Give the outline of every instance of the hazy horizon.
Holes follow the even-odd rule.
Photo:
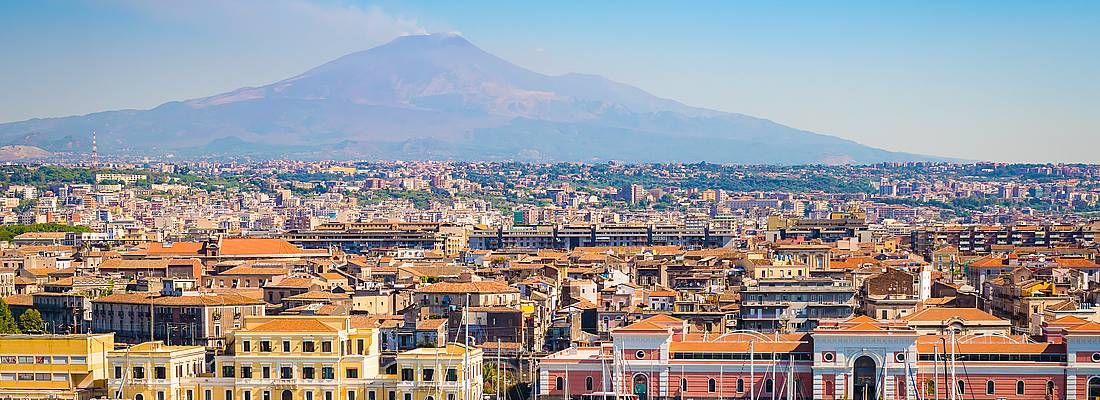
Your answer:
[[[1086,2],[1028,3],[934,3],[719,3],[683,8],[661,3],[445,4],[285,0],[152,2],[104,1],[3,3],[0,7],[0,41],[8,51],[5,63],[0,63],[0,83],[8,94],[0,102],[0,122],[130,108],[147,109],[169,101],[195,98],[284,79],[346,54],[379,45],[399,35],[457,31],[483,49],[532,70],[555,75],[571,72],[601,75],[686,104],[766,118],[792,127],[833,135],[889,150],[978,160],[1044,162],[1099,162],[1100,118],[1090,111],[1100,105],[1100,58],[1091,42],[1100,32],[1100,5]]]

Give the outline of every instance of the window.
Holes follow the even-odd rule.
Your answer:
[[[995,393],[995,383],[991,380],[990,380],[986,382],[986,394],[990,395]]]
[[[283,342],[282,340],[282,351],[285,352],[291,352],[291,342],[289,341],[284,340]]]
[[[303,341],[302,346],[303,352],[314,352],[315,350],[315,343],[312,341]]]
[[[143,367],[133,367],[133,374],[132,374],[134,379],[143,379],[145,378],[145,374],[144,369]]]
[[[270,366],[262,366],[262,378],[265,379],[270,379],[271,375],[271,370]]]
[[[1053,381],[1047,381],[1046,386],[1046,392],[1048,396],[1053,396],[1055,393],[1055,385]]]
[[[389,391],[388,393],[387,400],[396,400],[396,393],[393,391]]]
[[[326,366],[322,368],[322,379],[335,379],[334,368],[330,366]]]
[[[242,378],[251,379],[252,377],[252,368],[250,367],[242,367],[241,372],[241,376]]]
[[[365,343],[363,339],[357,339],[357,354],[363,355],[364,353],[365,347]]]
[[[86,360],[87,360],[86,356],[74,356],[70,357],[70,362],[73,364],[86,364]]]
[[[737,392],[744,392],[745,390],[744,384],[745,384],[744,380],[739,378],[736,382],[736,388]]]
[[[315,371],[314,367],[303,367],[302,370],[302,375],[303,379],[315,379]]]
[[[322,343],[322,352],[328,353],[332,352],[332,342],[330,341],[325,341],[323,342]]]
[[[591,376],[587,376],[585,380],[585,389],[591,391],[593,388],[593,379]]]
[[[405,400],[412,400],[412,394],[410,393],[405,393],[403,397],[404,399]]]
[[[227,400],[233,400],[233,396],[234,392],[231,390],[225,390],[225,394],[224,399]]]
[[[304,394],[304,399],[307,400],[314,400],[314,393],[311,391],[306,391]]]
[[[415,379],[414,376],[414,370],[410,368],[403,368],[401,371],[401,380],[404,381],[412,381]]]
[[[252,400],[251,391],[249,390],[247,390],[243,392],[243,400]]]
[[[333,400],[333,393],[330,391],[326,391],[325,394],[325,399],[323,400]]]
[[[447,370],[445,380],[448,381],[453,382],[458,380],[457,375],[457,370],[452,368]]]
[[[681,392],[686,392],[688,389],[688,382],[686,378],[681,378],[680,383],[680,388]]]
[[[346,378],[358,378],[358,369],[356,368],[347,368],[346,371]]]
[[[271,342],[267,340],[264,340],[260,342],[260,347],[259,351],[262,352],[271,352],[272,350]]]
[[[266,390],[262,392],[262,400],[271,400],[271,392]]]
[[[425,381],[433,381],[434,379],[434,369],[423,369],[422,374],[422,380]]]
[[[283,379],[292,379],[293,377],[293,368],[288,366],[285,366],[280,368],[280,378]]]
[[[957,383],[957,393],[961,394],[965,393],[965,385],[963,380],[958,380]]]
[[[166,368],[163,366],[156,366],[154,369],[154,378],[157,379],[167,379],[166,374]]]
[[[716,383],[715,379],[712,378],[708,380],[708,391],[711,392],[715,392],[716,390]]]
[[[213,400],[212,395],[212,390],[208,389],[207,388],[204,392],[204,400]]]
[[[142,394],[136,394],[135,396],[135,400],[144,400],[144,398]]]
[[[645,352],[641,350],[640,350],[636,352],[636,358],[639,359],[644,359],[645,357]]]
[[[251,352],[251,342],[247,340],[246,340],[242,342],[242,351],[245,352]]]
[[[764,391],[767,393],[771,393],[773,390],[773,384],[774,384],[772,379],[769,379],[765,380],[765,386]]]
[[[367,392],[367,400],[376,400],[376,392],[373,390]]]
[[[117,379],[121,379],[122,377],[122,367],[120,366],[115,366],[114,369],[114,377]]]
[[[156,399],[159,400],[165,400],[165,393],[162,391],[158,391],[156,395]]]
[[[223,365],[222,372],[222,376],[225,377],[234,377],[235,372],[234,370],[234,366],[230,365]]]
[[[1016,384],[1016,394],[1019,395],[1023,395],[1024,393],[1024,382],[1022,381],[1017,381]]]
[[[563,390],[564,386],[564,378],[562,377],[557,377],[555,381],[555,390]]]
[[[354,391],[348,391],[347,394],[347,400],[356,400],[356,392]]]

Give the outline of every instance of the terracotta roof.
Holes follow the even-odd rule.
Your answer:
[[[214,306],[259,305],[266,304],[262,301],[251,297],[238,294],[208,294],[177,296],[154,296],[149,292],[143,293],[118,293],[94,299],[93,302],[102,303],[147,304],[152,300],[154,305],[191,306]]]
[[[219,253],[222,255],[248,255],[271,254],[299,254],[303,253],[302,249],[283,239],[253,238],[225,238],[220,241],[220,248]]]
[[[642,320],[621,328],[614,329],[615,332],[623,331],[646,332],[668,332],[668,328],[659,325],[645,320]]]
[[[167,246],[163,243],[156,242],[150,244],[146,252],[148,255],[198,255],[202,248],[203,243],[199,242],[174,242]]]
[[[447,323],[447,319],[428,319],[424,320],[417,321],[416,326],[416,330],[436,330]]]
[[[346,294],[339,294],[323,291],[315,290],[284,298],[287,300],[303,300],[307,301],[312,300],[332,300],[347,299],[351,297]]]
[[[512,287],[500,281],[481,281],[477,282],[441,282],[417,289],[417,293],[518,293],[518,289]]]
[[[3,298],[5,302],[9,305],[28,306],[33,306],[33,296],[30,294],[19,294],[17,295],[8,296]]]
[[[249,332],[337,332],[338,329],[313,318],[280,318],[267,322],[246,331]]]
[[[218,276],[235,275],[268,275],[272,276],[279,275],[283,275],[289,272],[290,268],[283,266],[273,266],[257,267],[249,265],[242,265],[240,266],[234,267],[217,274]]]
[[[954,318],[969,321],[1005,321],[997,317],[976,308],[929,308],[910,314],[901,319],[911,321],[945,321]]]
[[[281,288],[309,288],[315,285],[315,283],[312,279],[308,278],[302,278],[293,277],[289,278],[285,278],[273,283],[267,285],[266,287]]]

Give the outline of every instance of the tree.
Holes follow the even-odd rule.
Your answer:
[[[12,314],[6,302],[0,297],[0,334],[16,334],[20,332]]]
[[[24,333],[44,333],[44,322],[39,311],[32,308],[22,314],[19,319],[19,328]]]

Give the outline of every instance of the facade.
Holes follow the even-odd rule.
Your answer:
[[[709,248],[726,246],[736,237],[731,231],[707,226],[695,226],[660,224],[638,225],[621,224],[607,225],[586,225],[570,224],[568,225],[517,225],[506,227],[475,228],[469,235],[469,248],[473,250],[490,250],[522,248],[527,249],[571,249],[579,247],[608,246],[648,246],[675,245],[687,248]]]
[[[1100,323],[1086,322],[1060,329],[1038,341],[1022,335],[921,334],[899,321],[882,321],[863,316],[824,323],[809,333],[778,335],[741,332],[722,335],[707,335],[691,332],[685,322],[662,314],[613,331],[613,341],[600,347],[569,348],[547,356],[539,366],[538,398],[561,399],[613,393],[633,394],[640,400],[667,398],[719,399],[724,398],[768,399],[927,399],[932,398],[1021,399],[1091,399],[1100,396]]]
[[[367,249],[388,248],[444,249],[448,235],[442,224],[436,223],[378,222],[332,223],[324,223],[310,230],[293,230],[287,233],[288,240],[306,248],[319,249],[337,247],[349,252],[357,253]],[[457,251],[456,244],[451,243],[452,250]]]
[[[74,334],[70,335],[0,335],[0,398],[39,399],[88,399],[105,394],[103,388],[108,362],[108,354],[114,347],[113,334]]]
[[[379,331],[371,327],[356,327],[348,317],[255,317],[246,319],[244,326],[233,333],[227,352],[214,358],[213,371],[191,372],[201,358],[201,347],[167,346],[157,342],[139,344],[126,351],[113,352],[111,356],[113,370],[121,375],[110,380],[112,390],[121,389],[124,398],[139,400],[273,400],[448,400],[481,398],[482,350],[452,343],[438,348],[421,348],[399,353],[390,362],[382,362],[379,346]],[[139,378],[135,368],[143,368]]]
[[[114,332],[118,341],[126,343],[141,343],[153,339],[176,345],[197,345],[215,348],[223,345],[227,333],[242,326],[244,319],[251,316],[264,316],[266,304],[260,300],[236,294],[226,294],[192,293],[180,295],[166,295],[154,296],[144,293],[110,294],[92,301],[92,329],[96,332]]]
[[[857,306],[855,297],[856,291],[849,282],[832,280],[827,278],[807,278],[805,279],[763,279],[747,284],[741,291],[740,323],[741,329],[745,329],[766,332],[803,332],[812,330],[820,320],[846,318],[852,316]]]

